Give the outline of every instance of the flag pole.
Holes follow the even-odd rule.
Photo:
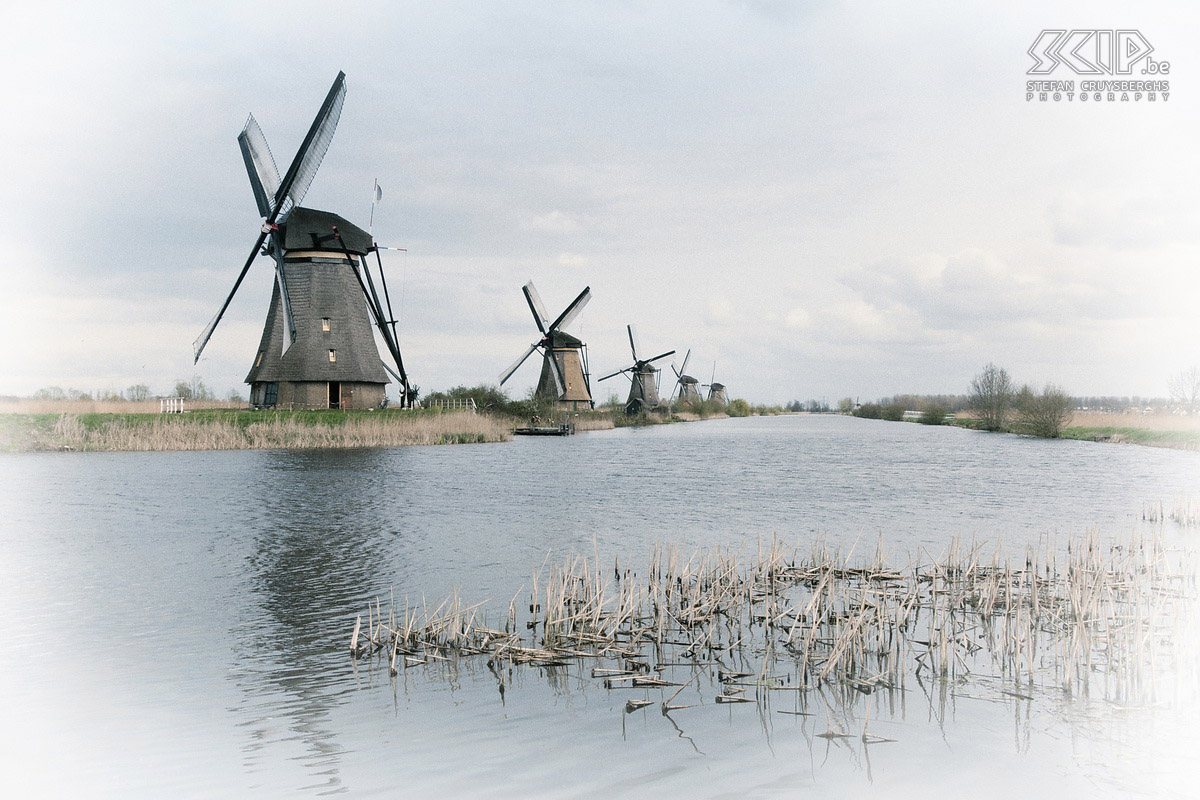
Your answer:
[[[372,193],[372,200],[369,225],[369,235],[373,234],[373,219],[376,202],[380,199],[380,194],[377,177],[374,181]]]

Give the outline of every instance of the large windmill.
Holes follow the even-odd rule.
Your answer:
[[[303,409],[326,408],[372,408],[384,404],[389,372],[399,382],[403,405],[415,400],[415,388],[409,385],[396,339],[396,329],[378,250],[369,234],[336,214],[300,206],[329,146],[345,100],[345,73],[339,73],[295,156],[282,179],[258,123],[251,114],[238,140],[262,222],[257,240],[222,307],[194,343],[195,361],[199,358],[255,259],[261,254],[271,256],[275,264],[276,280],[260,345],[247,378],[253,406]],[[372,322],[378,328],[396,369],[382,362],[371,330]],[[383,303],[365,258],[374,251],[384,298]]]
[[[681,403],[693,408],[698,408],[703,401],[699,391],[699,381],[686,373],[690,356],[690,349],[689,349],[680,368],[676,369],[672,362],[672,369],[677,379],[675,391]]]
[[[631,389],[625,408],[627,414],[631,415],[656,410],[660,407],[661,403],[658,393],[657,382],[658,369],[651,366],[653,362],[674,354],[674,349],[649,359],[639,359],[633,329],[630,324],[627,329],[634,362],[631,366],[600,378],[601,381],[623,374],[628,374],[631,380]]]
[[[577,338],[563,331],[578,315],[590,299],[590,287],[586,287],[553,322],[549,322],[547,312],[531,280],[522,290],[542,338],[530,345],[523,355],[500,375],[499,381],[502,386],[535,350],[541,350],[543,355],[542,371],[535,393],[537,397],[553,399],[565,410],[591,409],[594,405],[591,397],[585,344]]]

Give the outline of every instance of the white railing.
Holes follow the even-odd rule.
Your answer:
[[[173,397],[171,398],[160,398],[160,413],[183,413],[184,409],[184,398],[180,397]]]
[[[452,399],[438,400],[430,402],[426,401],[428,408],[439,408],[445,411],[460,411],[464,410],[473,413],[477,413],[477,407],[473,398],[468,398],[464,399]]]

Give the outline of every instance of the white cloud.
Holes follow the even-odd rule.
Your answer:
[[[556,234],[572,234],[581,231],[582,227],[578,221],[569,215],[557,210],[545,214],[537,215],[526,215],[520,222],[521,231]]]

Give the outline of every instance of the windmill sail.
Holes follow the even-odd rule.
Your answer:
[[[232,289],[220,309],[193,343],[195,364],[198,360],[267,238],[271,234],[277,260],[282,249],[273,232],[274,224],[285,221],[292,208],[300,203],[307,191],[326,153],[340,117],[346,94],[345,73],[339,72],[286,174],[281,181],[273,157],[258,123],[251,114],[238,140],[257,205],[266,220],[255,244]],[[288,329],[283,344],[284,353],[296,337],[296,328],[286,287],[286,277],[281,263],[277,263],[277,275]]]
[[[264,218],[269,217],[273,210],[272,204],[279,187],[280,179],[275,161],[260,127],[254,117],[250,115],[244,128],[237,138],[260,214]]]
[[[279,188],[274,199],[281,219],[285,219],[291,208],[301,203],[327,151],[339,121],[346,94],[345,74],[340,72],[335,80]]]

